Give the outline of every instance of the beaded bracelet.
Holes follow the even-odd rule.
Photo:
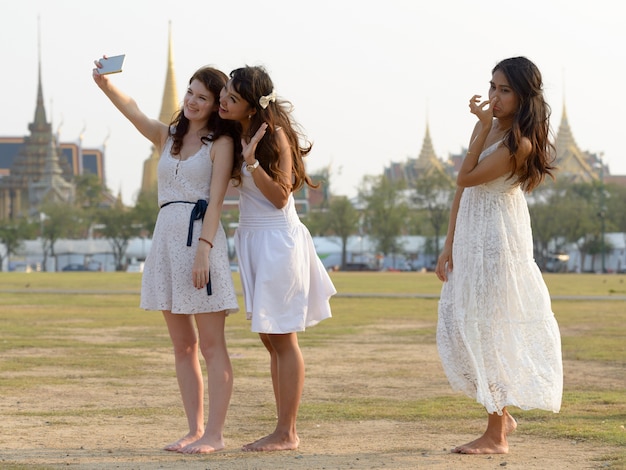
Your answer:
[[[198,240],[206,243],[212,248],[214,247],[213,243],[210,241],[202,237],[199,237]]]

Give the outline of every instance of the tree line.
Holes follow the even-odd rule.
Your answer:
[[[341,241],[341,264],[344,268],[348,259],[347,244],[349,237],[355,235],[368,236],[375,244],[377,253],[385,256],[405,253],[398,237],[406,235],[419,235],[427,237],[426,254],[438,256],[441,241],[447,230],[450,207],[456,184],[447,174],[430,170],[410,184],[405,181],[393,181],[384,176],[364,176],[355,199],[330,195],[319,208],[315,208],[301,217],[314,236],[337,236]],[[6,249],[0,252],[0,267],[5,258],[17,255],[24,239],[40,239],[44,255],[43,267],[49,257],[55,257],[54,246],[58,239],[103,238],[109,240],[117,269],[123,271],[126,250],[131,239],[139,236],[150,238],[158,212],[156,193],[140,193],[134,207],[125,207],[119,199],[113,206],[103,204],[104,187],[95,175],[84,175],[76,178],[76,196],[73,204],[44,203],[36,214],[29,218],[0,220],[0,242]],[[566,246],[575,245],[580,252],[582,260],[587,256],[595,257],[611,250],[603,236],[606,232],[626,232],[626,187],[595,181],[587,183],[573,182],[561,177],[556,182],[548,181],[528,196],[537,264],[544,270],[552,253],[564,250]],[[237,213],[230,211],[223,214],[223,223],[226,228],[239,217]],[[325,184],[329,184],[330,177],[327,172]]]
[[[348,238],[353,235],[366,235],[375,241],[377,251],[383,255],[403,254],[403,247],[398,245],[399,235],[421,235],[427,238],[425,253],[438,257],[441,243],[447,231],[451,204],[456,188],[454,181],[449,175],[435,170],[423,175],[410,184],[405,181],[392,181],[384,176],[367,176],[363,179],[355,203],[342,196],[331,197],[326,207],[308,214],[304,220],[312,234],[320,236],[334,235],[342,240],[342,266],[345,266],[347,257],[346,248]],[[563,176],[555,181],[549,180],[527,196],[532,224],[536,261],[543,271],[555,253],[564,252],[568,246],[574,245],[580,253],[583,264],[586,256],[596,257],[612,250],[603,234],[611,232],[626,232],[626,187],[599,181],[585,182],[574,182]]]

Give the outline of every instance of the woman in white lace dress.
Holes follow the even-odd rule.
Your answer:
[[[437,263],[436,274],[444,282],[439,303],[437,343],[444,370],[453,389],[462,391],[484,406],[488,414],[487,430],[480,438],[452,449],[456,453],[479,454],[508,453],[507,435],[516,429],[517,423],[507,410],[508,405],[524,409],[540,409],[556,412],[560,410],[563,382],[560,334],[551,306],[549,293],[534,259],[531,226],[524,191],[531,191],[553,172],[554,148],[549,139],[550,108],[544,99],[541,74],[535,65],[523,56],[502,60],[493,68],[488,100],[480,102],[480,94],[471,98],[469,108],[478,120],[471,137],[469,148],[457,178],[457,191],[452,205],[446,242]]]
[[[183,104],[170,126],[148,117],[139,109],[135,101],[112,84],[107,76],[97,73],[103,59],[97,60],[93,75],[94,81],[121,112],[162,153],[158,165],[158,200],[160,208],[142,278],[141,308],[162,311],[173,344],[176,373],[190,432],[178,440],[166,446],[165,450],[187,453],[207,453],[224,448],[223,429],[233,385],[232,369],[224,338],[225,316],[239,310],[228,260],[226,236],[220,222],[221,209],[232,171],[234,158],[233,124],[221,120],[218,115],[218,96],[228,78],[224,73],[211,67],[203,67],[196,71],[189,81]],[[199,352],[204,356],[208,373],[209,411],[206,427],[204,423],[204,391]]]
[[[233,71],[220,99],[220,116],[225,119],[236,121],[240,128],[243,152],[235,165],[235,174],[240,195],[240,217],[235,239],[247,316],[251,321],[252,331],[258,333],[262,342],[270,354],[271,374],[278,417],[276,427],[271,434],[244,446],[244,450],[253,451],[291,450],[298,447],[299,441],[296,429],[296,420],[304,383],[304,363],[298,341],[298,333],[331,316],[329,299],[336,291],[315,250],[310,233],[300,220],[296,211],[293,193],[306,184],[314,186],[305,171],[303,157],[309,153],[311,146],[301,142],[287,104],[277,98],[271,79],[262,67],[244,67]]]

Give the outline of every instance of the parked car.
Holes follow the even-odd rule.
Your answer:
[[[69,264],[64,267],[60,270],[66,272],[71,271],[89,271],[89,269],[84,265],[79,264],[75,263],[71,263],[73,264]]]
[[[377,271],[377,269],[373,267],[366,263],[346,263],[343,269],[345,271]]]

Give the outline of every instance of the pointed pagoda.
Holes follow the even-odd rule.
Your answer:
[[[420,153],[415,163],[415,167],[418,175],[430,175],[434,172],[445,174],[446,172],[442,161],[436,156],[433,144],[430,135],[429,124],[427,121],[425,134]]]
[[[414,186],[415,182],[420,178],[425,176],[430,177],[437,173],[443,175],[447,178],[450,178],[445,163],[437,157],[430,134],[429,124],[427,119],[425,133],[420,152],[417,159],[413,158],[409,158],[406,162],[392,162],[389,167],[384,168],[384,175],[391,181],[404,181],[410,186]]]
[[[15,157],[11,165],[9,175],[0,180],[0,219],[26,217],[30,216],[37,212],[39,204],[46,200],[45,195],[55,194],[54,200],[60,199],[60,202],[71,202],[74,192],[70,181],[72,173],[68,165],[58,159],[58,145],[52,130],[52,124],[47,120],[43,94],[41,63],[41,46],[39,40],[38,63],[38,79],[37,96],[34,120],[29,125],[30,136],[25,136],[19,152]]]
[[[174,71],[171,24],[170,20],[168,35],[168,55],[165,85],[162,98],[161,111],[160,110],[159,120],[168,125],[170,124],[174,115],[180,107],[177,91],[176,79]],[[157,150],[153,145],[150,157],[144,161],[141,191],[148,193],[157,191],[157,168],[160,155]]]
[[[573,182],[589,182],[598,178],[598,176],[589,162],[589,156],[586,152],[582,152],[576,143],[569,125],[565,104],[564,103],[561,121],[557,135],[555,144],[556,150],[556,163],[559,174],[569,179]]]

